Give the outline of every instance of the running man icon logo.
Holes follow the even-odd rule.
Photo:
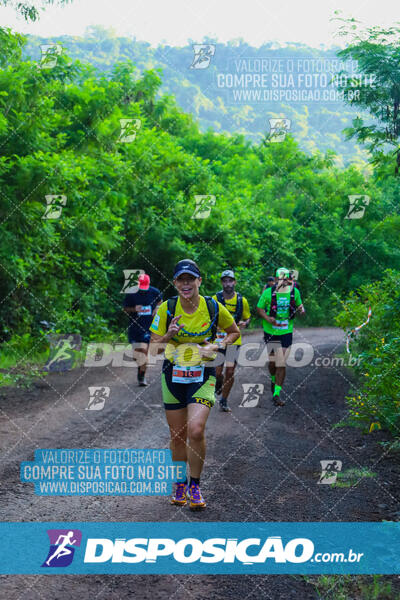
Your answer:
[[[190,64],[190,69],[206,69],[210,65],[211,59],[215,53],[215,44],[193,44],[194,57],[191,66]]]
[[[141,119],[135,119],[129,118],[131,119],[120,119],[120,124],[121,130],[120,135],[117,142],[124,143],[129,143],[134,141],[139,130],[141,126]]]
[[[89,393],[90,398],[89,399],[88,405],[85,410],[102,410],[104,407],[106,399],[110,397],[110,388],[105,386],[100,386],[98,387],[88,387]]]
[[[368,206],[371,198],[367,195],[349,195],[349,209],[347,215],[344,217],[347,219],[359,219],[363,217],[365,212],[366,206]]]
[[[251,383],[246,384],[242,384],[244,395],[239,407],[245,407],[243,408],[253,407],[258,407],[260,397],[263,393],[264,389],[264,385],[256,383],[257,384]]]
[[[342,461],[338,460],[320,460],[321,468],[321,474],[318,484],[332,484],[336,482],[338,472],[340,472],[342,468]]]
[[[134,293],[138,292],[139,288],[139,284],[138,279],[141,274],[145,274],[143,269],[126,269],[128,270],[123,270],[125,281],[120,293]]]
[[[194,212],[191,218],[194,219],[203,219],[208,218],[211,212],[212,207],[216,205],[216,197],[213,195],[195,195],[195,202],[196,204]]]
[[[62,55],[62,48],[61,44],[51,43],[53,44],[47,44],[41,45],[41,60],[38,68],[45,69],[50,69],[56,66],[58,60],[58,56]]]
[[[269,120],[270,128],[269,141],[274,142],[283,142],[290,128],[291,124],[291,120],[286,118],[271,118]]]
[[[75,549],[81,545],[82,537],[82,532],[76,529],[72,530],[62,529],[52,529],[47,531],[50,542],[50,546],[48,554],[44,562],[41,566],[44,567],[66,567],[70,565],[74,557]]]
[[[44,219],[58,219],[61,215],[63,206],[66,206],[67,196],[63,195],[46,195],[45,197],[47,206],[46,207],[45,214],[41,217]]]
[[[76,352],[80,350],[81,346],[81,336],[78,334],[70,334],[66,335],[60,334],[49,334],[47,338],[50,344],[50,352],[46,363],[42,369],[46,371],[57,372],[61,372],[73,369],[76,356]]]

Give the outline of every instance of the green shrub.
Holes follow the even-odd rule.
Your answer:
[[[360,364],[355,366],[358,382],[353,388],[347,399],[350,407],[350,421],[371,431],[382,429],[388,430],[396,437],[400,437],[400,273],[392,270],[386,270],[382,280],[375,283],[361,286],[357,292],[350,294],[336,320],[338,325],[345,329],[352,329],[366,320],[369,305],[372,311],[370,322],[360,330],[358,334],[350,343],[351,354],[360,356]]]

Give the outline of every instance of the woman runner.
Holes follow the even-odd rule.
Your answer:
[[[181,481],[176,482],[175,492],[171,500],[171,504],[186,505],[188,496],[191,510],[206,508],[206,504],[200,490],[200,477],[205,458],[206,446],[204,434],[206,422],[215,400],[215,368],[207,365],[207,361],[213,360],[220,346],[211,342],[216,326],[227,333],[223,343],[224,347],[234,342],[239,336],[239,330],[228,310],[215,300],[201,296],[199,290],[202,281],[199,268],[194,261],[187,259],[178,262],[174,269],[173,282],[179,294],[177,299],[168,301],[170,308],[174,303],[173,314],[168,314],[168,302],[163,302],[159,308],[150,328],[152,333],[151,344],[166,344],[162,375],[162,388],[163,400],[171,437],[172,460],[189,462],[190,480],[189,485],[186,477]]]

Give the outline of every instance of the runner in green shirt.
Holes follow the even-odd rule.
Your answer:
[[[265,289],[260,298],[257,305],[257,312],[263,320],[264,338],[269,354],[269,362],[268,366],[271,377],[271,389],[273,393],[273,400],[276,405],[282,406],[286,403],[280,396],[286,372],[285,362],[290,350],[292,343],[293,324],[295,315],[304,315],[305,311],[299,291],[289,279],[289,271],[285,268],[281,268],[276,271],[277,283],[273,287]]]

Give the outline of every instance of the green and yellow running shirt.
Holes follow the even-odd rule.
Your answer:
[[[191,314],[185,313],[181,304],[180,298],[178,297],[174,316],[182,315],[179,324],[185,327],[168,342],[165,351],[165,357],[171,362],[184,366],[190,366],[205,363],[209,360],[201,357],[196,346],[205,342],[211,335],[210,324],[210,317],[206,301],[201,295],[199,305],[195,313]],[[167,318],[167,302],[165,301],[160,306],[156,314],[150,327],[150,331],[160,336],[164,336],[167,330],[166,326]],[[218,328],[224,330],[230,327],[235,322],[227,309],[218,302],[219,313],[218,322]],[[192,333],[200,334],[204,331],[204,335],[189,335]]]
[[[290,289],[287,293],[277,292],[277,311],[276,320],[279,325],[274,325],[263,319],[263,328],[265,332],[271,335],[281,335],[293,332],[293,319],[289,320],[290,293]],[[266,288],[262,294],[258,302],[257,307],[264,309],[268,316],[270,310],[272,295],[272,288]],[[294,295],[296,307],[300,306],[302,303],[300,293],[298,289],[294,287]]]
[[[237,304],[237,294],[235,291],[234,297],[230,299],[225,299],[225,307],[232,315],[235,313]],[[242,315],[241,320],[245,321],[251,316],[248,302],[246,298],[242,295],[243,305],[243,311]],[[242,340],[241,335],[239,337],[232,345],[241,345]],[[217,296],[215,295],[212,297],[217,301]]]

